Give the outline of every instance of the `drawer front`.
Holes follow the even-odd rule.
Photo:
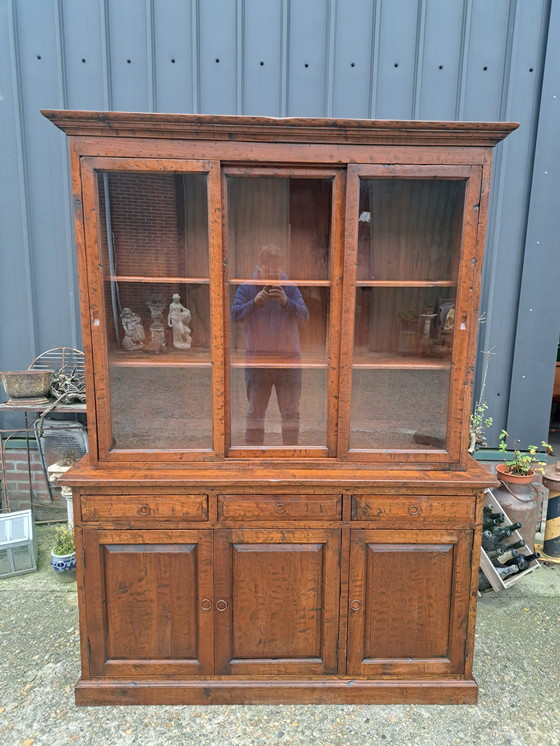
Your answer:
[[[382,523],[386,523],[405,519],[412,522],[416,520],[447,522],[468,521],[475,521],[475,496],[467,496],[463,498],[445,497],[436,497],[421,495],[400,496],[380,495],[352,495],[352,520],[372,520]]]
[[[341,518],[341,495],[314,495],[270,494],[268,495],[218,495],[218,519],[226,521],[245,520],[337,520]]]
[[[82,520],[86,521],[127,519],[170,520],[203,521],[208,520],[208,496],[199,494],[184,494],[182,495],[132,495],[120,496],[98,495],[85,495],[81,497],[81,504]]]

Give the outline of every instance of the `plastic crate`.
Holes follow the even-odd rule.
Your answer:
[[[0,578],[27,573],[37,570],[37,542],[35,534],[31,510],[24,510],[0,515]]]

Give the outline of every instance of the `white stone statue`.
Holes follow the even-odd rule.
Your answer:
[[[190,349],[192,340],[190,327],[188,326],[191,320],[191,312],[181,304],[179,294],[172,295],[172,301],[169,307],[168,324],[173,330],[173,346],[178,349]]]
[[[125,331],[125,335],[121,344],[123,349],[130,350],[142,349],[144,347],[145,333],[140,316],[132,311],[130,308],[124,308],[121,313],[121,321]]]

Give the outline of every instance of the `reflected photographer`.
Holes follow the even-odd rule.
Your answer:
[[[237,289],[231,311],[232,321],[244,323],[244,340],[246,360],[245,377],[248,404],[245,440],[248,445],[257,446],[264,444],[264,422],[273,387],[276,393],[282,424],[282,440],[285,447],[298,445],[300,420],[299,407],[302,384],[298,324],[308,322],[309,313],[300,291],[296,286],[287,282],[288,278],[282,267],[282,252],[277,246],[271,244],[263,247],[259,253],[258,262],[253,277],[257,282],[243,284]]]

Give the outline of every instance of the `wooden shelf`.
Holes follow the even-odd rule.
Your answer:
[[[456,281],[444,280],[374,280],[359,280],[355,283],[357,287],[384,287],[407,288],[438,287],[456,287],[457,285]]]
[[[106,282],[148,283],[159,284],[209,284],[209,278],[187,277],[155,277],[133,276],[124,276],[116,275],[104,277]]]
[[[232,352],[230,360],[230,364],[232,368],[256,368],[279,369],[326,369],[327,365],[327,359],[325,355],[303,353],[301,359],[288,360],[280,355],[261,355],[247,356],[242,352]]]
[[[166,348],[161,353],[145,352],[142,350],[128,351],[122,350],[115,350],[110,353],[109,361],[111,367],[211,367],[212,363],[209,350],[179,350]]]
[[[290,286],[295,285],[301,287],[305,286],[314,287],[329,287],[331,284],[330,280],[303,280],[295,279],[275,280],[257,279],[251,278],[247,279],[233,278],[226,281],[228,285],[241,285],[245,284],[259,286],[273,285],[278,286]]]
[[[409,370],[446,369],[451,369],[451,359],[434,358],[417,356],[406,356],[384,352],[372,352],[370,353],[355,354],[353,362],[353,369],[405,369]]]

